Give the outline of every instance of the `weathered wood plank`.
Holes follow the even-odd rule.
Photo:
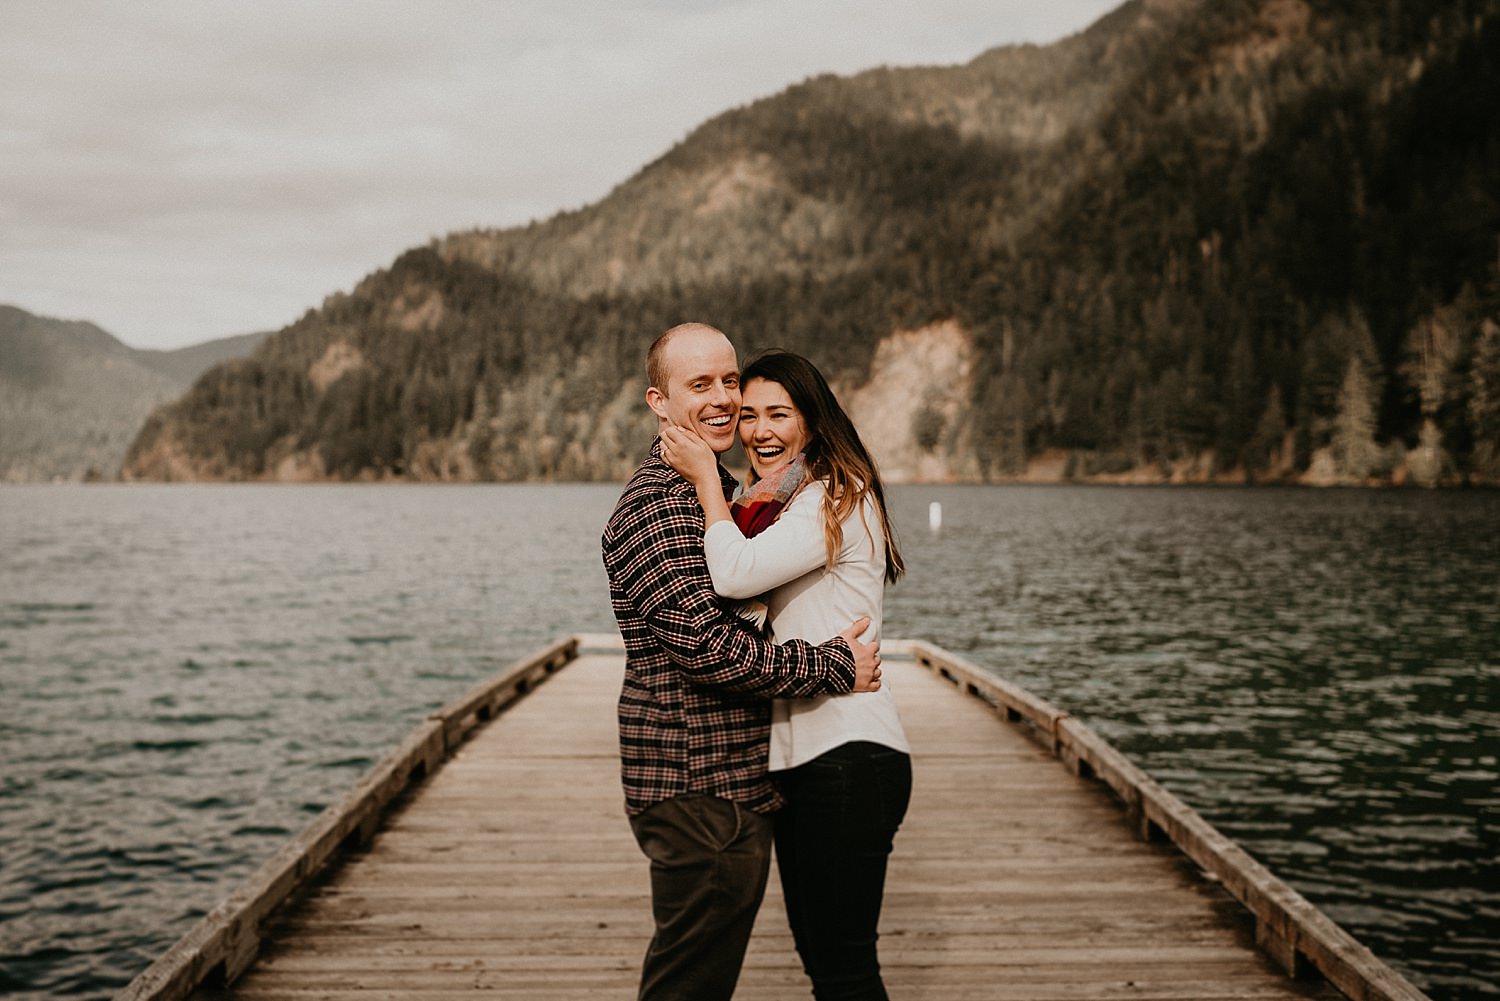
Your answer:
[[[1121,980],[1108,985],[1030,982],[1022,979],[996,984],[979,976],[963,981],[956,981],[938,986],[920,984],[908,986],[901,994],[903,1001],[1257,1001],[1284,996],[1260,983],[1231,983],[1211,985]],[[625,984],[614,978],[602,978],[589,982],[572,982],[561,990],[544,971],[525,976],[511,975],[502,983],[482,981],[457,989],[413,989],[249,988],[235,996],[258,1001],[284,998],[297,1001],[472,1001],[475,989],[483,989],[485,998],[513,1001],[620,1001],[634,997],[634,983]],[[800,985],[790,977],[778,983],[740,984],[735,1001],[782,1001],[800,995]]]

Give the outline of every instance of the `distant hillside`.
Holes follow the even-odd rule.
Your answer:
[[[747,353],[773,344],[805,352],[829,372],[893,479],[1106,479],[1135,481],[1500,482],[1500,163],[1500,0],[1305,3],[1301,0],[1131,0],[1084,32],[1054,45],[997,48],[964,65],[818,77],[711,120],[593,206],[521,228],[458,233],[410,251],[268,340],[252,357],[211,368],[184,398],[154,413],[130,451],[125,476],[176,479],[584,479],[624,477],[650,440],[640,356],[658,331],[689,317],[722,325]]]
[[[169,352],[133,350],[93,324],[38,317],[12,306],[0,306],[0,482],[50,481],[56,479],[114,478],[131,441],[152,409],[180,395],[211,363],[249,350],[267,335],[250,335]]]
[[[218,363],[250,355],[260,343],[272,334],[267,331],[221,338],[173,350],[135,349],[134,354],[138,361],[178,382],[186,389],[204,372]]]

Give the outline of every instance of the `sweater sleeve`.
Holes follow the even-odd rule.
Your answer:
[[[800,491],[775,522],[753,538],[746,538],[732,521],[722,521],[710,526],[705,535],[705,555],[715,591],[728,598],[747,598],[762,594],[825,565],[827,559],[825,538],[822,526],[822,501],[825,491],[820,483],[813,483]]]

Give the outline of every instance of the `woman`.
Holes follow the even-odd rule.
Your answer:
[[[751,466],[750,485],[732,506],[724,501],[714,453],[691,432],[673,427],[663,432],[663,457],[694,484],[705,513],[705,552],[716,590],[730,598],[764,597],[775,638],[824,641],[860,614],[872,617],[867,643],[880,629],[884,583],[896,581],[905,569],[892,535],[879,475],[858,434],[816,367],[796,354],[777,352],[762,356],[743,371],[739,435]],[[794,941],[817,999],[886,999],[875,948],[887,859],[912,791],[909,748],[889,685],[876,692],[774,702],[769,768],[788,804],[776,816],[776,857]]]

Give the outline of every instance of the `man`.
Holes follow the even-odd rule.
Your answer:
[[[782,803],[767,775],[770,699],[878,689],[878,647],[857,642],[870,619],[860,619],[835,638],[816,647],[798,640],[778,646],[763,639],[714,595],[703,553],[703,515],[692,486],[661,459],[659,440],[625,488],[601,540],[614,609],[626,646],[626,671],[619,704],[622,775],[632,831],[651,864],[652,901],[656,930],[644,961],[639,996],[642,1001],[730,1001],[768,876],[774,811]],[[676,326],[659,337],[648,352],[646,400],[661,425],[692,429],[721,454],[734,444],[740,401],[737,358],[733,346],[717,328],[695,323]],[[727,496],[735,483],[721,468]]]

